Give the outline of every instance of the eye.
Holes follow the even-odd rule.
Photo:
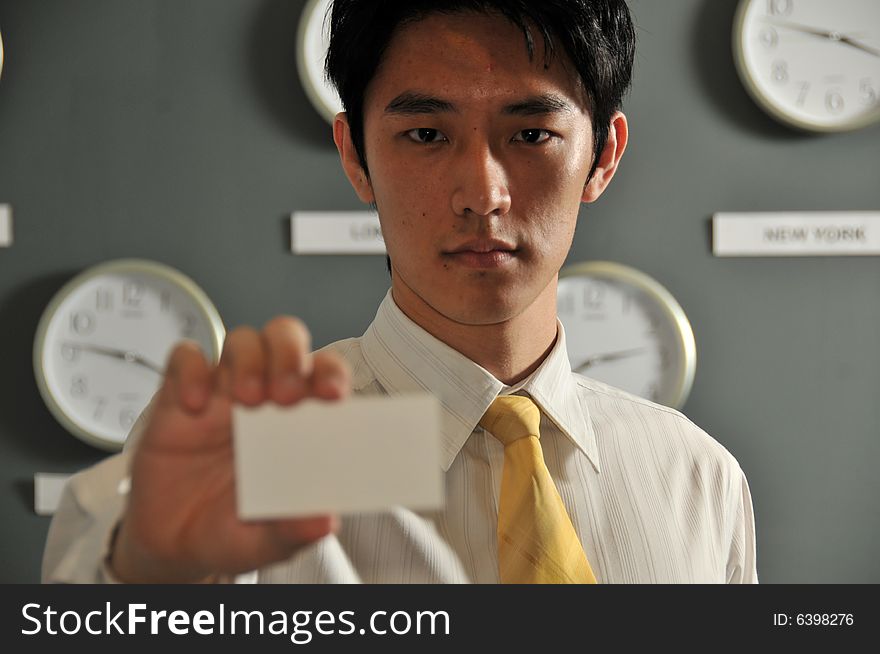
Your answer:
[[[407,136],[414,141],[427,144],[448,141],[447,137],[443,133],[436,129],[430,128],[418,128],[407,131]]]
[[[532,144],[539,144],[548,140],[551,135],[549,131],[542,129],[527,129],[519,132],[517,134],[513,139],[515,141],[520,141]]]

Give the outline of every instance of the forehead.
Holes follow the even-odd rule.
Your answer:
[[[580,77],[563,49],[558,44],[552,57],[547,58],[543,39],[539,30],[532,28],[534,48],[530,58],[525,36],[521,28],[502,15],[469,12],[451,14],[433,13],[398,27],[390,41],[377,71],[367,90],[364,109],[368,112],[406,90],[440,95],[456,103],[504,103],[519,95],[550,93],[563,96],[587,112],[588,102]]]

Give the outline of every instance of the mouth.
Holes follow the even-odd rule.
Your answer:
[[[498,239],[493,239],[481,238],[469,241],[458,246],[444,254],[456,254],[469,252],[481,254],[495,252],[517,252],[516,246]]]
[[[500,268],[513,262],[520,250],[511,244],[495,239],[480,239],[463,244],[448,252],[443,253],[444,257],[466,267],[480,269]]]

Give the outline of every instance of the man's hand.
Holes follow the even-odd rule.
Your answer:
[[[238,574],[287,558],[299,547],[337,530],[339,520],[332,514],[301,519],[242,522],[237,518],[232,440],[232,404],[257,406],[269,401],[289,407],[308,397],[339,401],[351,392],[351,373],[345,360],[330,352],[311,354],[310,332],[302,322],[292,317],[278,317],[266,324],[261,333],[244,326],[228,334],[219,366],[210,366],[195,343],[185,340],[174,349],[151,415],[133,455],[128,504],[111,555],[111,570],[123,582],[185,582],[208,581],[221,574]]]

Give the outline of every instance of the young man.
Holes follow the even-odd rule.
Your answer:
[[[44,579],[54,581],[218,581],[244,573],[261,582],[756,582],[754,526],[747,482],[734,457],[680,414],[571,372],[556,309],[557,274],[570,248],[581,203],[595,201],[611,181],[627,143],[627,123],[619,104],[631,76],[634,31],[624,0],[460,1],[409,2],[336,0],[327,69],[347,108],[335,121],[334,136],[346,173],[361,200],[377,206],[390,259],[391,287],[367,333],[310,354],[308,328],[292,317],[272,319],[261,331],[242,327],[229,334],[219,367],[211,367],[193,343],[183,343],[173,351],[163,386],[129,437],[128,449],[74,478],[51,527],[44,560]],[[230,418],[233,403],[294,405],[308,396],[336,400],[355,394],[393,394],[428,389],[441,400],[446,509],[430,514],[399,509],[379,514],[241,523],[236,517]]]

